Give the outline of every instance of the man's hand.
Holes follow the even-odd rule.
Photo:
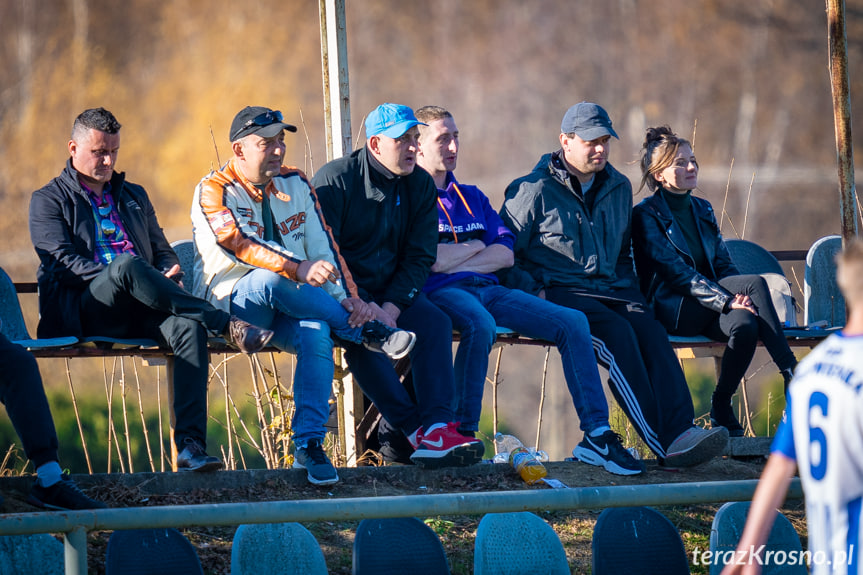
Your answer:
[[[297,270],[297,278],[302,283],[306,283],[314,287],[318,287],[322,286],[328,281],[334,283],[341,277],[339,272],[334,265],[325,260],[317,260],[313,261],[305,260],[298,265]]]
[[[400,316],[401,312],[400,308],[394,304],[390,302],[386,302],[381,306],[382,310],[388,314],[392,318],[393,324],[391,327],[397,327],[395,324]]]
[[[349,297],[341,301],[341,306],[350,313],[348,322],[351,327],[358,327],[363,325],[369,321],[375,319],[375,312],[371,305],[359,298]]]
[[[179,264],[174,264],[172,267],[164,272],[165,277],[170,278],[175,277],[178,273],[182,278],[183,274]],[[184,287],[181,279],[176,282],[182,288]]]
[[[387,305],[394,307],[394,305],[388,302],[384,304],[384,308],[373,302],[368,304],[373,311],[377,320],[392,328],[397,328],[396,320],[398,315],[394,318],[384,309]]]

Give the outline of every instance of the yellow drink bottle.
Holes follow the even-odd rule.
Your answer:
[[[542,463],[537,460],[525,447],[519,447],[510,452],[510,463],[526,483],[533,484],[547,476],[547,471]]]

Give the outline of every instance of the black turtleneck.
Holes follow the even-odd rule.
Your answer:
[[[671,192],[661,187],[662,196],[669,207],[675,221],[682,233],[686,242],[686,246],[695,263],[695,267],[698,272],[711,277],[710,266],[704,250],[691,204],[691,190],[681,194]]]

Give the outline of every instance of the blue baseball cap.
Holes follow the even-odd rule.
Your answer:
[[[561,133],[566,134],[574,133],[584,141],[591,141],[609,135],[620,139],[612,127],[612,123],[607,112],[600,106],[594,103],[582,102],[569,108],[563,118],[561,125]]]
[[[395,139],[400,137],[412,127],[418,125],[428,125],[417,120],[412,109],[406,106],[392,103],[384,103],[375,108],[367,117],[365,121],[366,138],[377,135],[383,135]]]

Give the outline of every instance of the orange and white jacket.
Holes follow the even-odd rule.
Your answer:
[[[336,283],[327,282],[323,288],[339,302],[347,297],[346,291],[356,297],[356,288],[321,213],[316,194],[301,170],[291,167],[282,167],[279,175],[273,178],[264,191],[269,195],[271,208],[276,225],[274,232],[280,235],[283,246],[273,241],[265,241],[262,217],[262,192],[245,178],[232,158],[223,168],[204,177],[195,189],[191,213],[196,254],[195,268],[196,294],[223,310],[230,311],[230,298],[234,285],[248,272],[257,268],[267,269],[297,282],[297,266],[304,260],[325,260],[335,265],[343,277]]]

